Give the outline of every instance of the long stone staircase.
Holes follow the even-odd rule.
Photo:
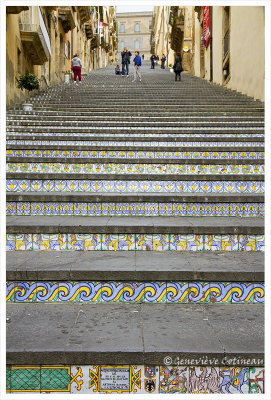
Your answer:
[[[27,113],[18,108],[7,112],[7,392],[127,393],[264,393],[264,105],[258,101],[187,74],[177,83],[168,70],[152,70],[144,63],[142,82],[133,83],[131,77],[115,76],[112,67],[90,73],[80,85],[60,84],[33,98],[34,112]]]

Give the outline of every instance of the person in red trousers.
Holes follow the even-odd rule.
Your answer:
[[[81,83],[81,72],[82,64],[80,59],[77,54],[75,54],[71,61],[71,65],[74,75],[74,84],[78,83],[77,82],[77,75],[79,79],[79,83]]]

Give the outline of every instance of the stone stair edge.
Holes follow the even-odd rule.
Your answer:
[[[95,193],[75,192],[71,193],[65,192],[50,192],[46,193],[42,192],[27,192],[23,193],[17,192],[12,193],[8,192],[6,196],[6,201],[41,201],[48,202],[53,201],[60,202],[58,201],[67,202],[77,201],[92,202],[99,202],[103,201],[110,202],[133,202],[131,201],[140,202],[167,202],[171,203],[182,202],[200,202],[204,203],[225,202],[233,203],[240,202],[244,202],[248,203],[252,202],[257,203],[264,203],[264,195],[257,193],[252,194],[244,193],[192,193],[143,193],[145,192],[137,193],[116,193],[112,192],[100,193]]]
[[[71,175],[60,173],[48,173],[6,172],[6,179],[24,179],[33,180],[37,179],[44,180],[86,180],[95,181],[100,180],[105,181],[109,180],[132,181],[141,181],[145,180],[152,181],[249,181],[264,181],[264,174],[246,175],[235,174],[227,175],[206,174],[198,175],[186,174],[182,175],[172,174],[173,175],[167,174],[164,175],[160,174],[150,174],[152,175],[144,174],[96,174],[94,175],[89,173],[81,174],[75,173]]]
[[[141,282],[150,281],[164,281],[168,282],[175,281],[252,282],[264,282],[264,253],[254,251],[251,255],[246,252],[225,252],[221,251],[211,252],[194,252],[178,251],[165,254],[158,251],[154,251],[142,254],[142,251],[120,251],[106,252],[102,257],[94,251],[87,255],[83,251],[69,253],[62,251],[55,252],[50,250],[39,252],[38,265],[35,252],[27,252],[22,251],[10,252],[6,253],[7,266],[6,277],[8,281],[102,281],[106,282],[111,281]]]

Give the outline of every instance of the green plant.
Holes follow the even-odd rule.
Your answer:
[[[39,80],[35,75],[31,73],[28,73],[24,75],[19,76],[18,83],[17,87],[22,90],[25,89],[27,90],[27,98],[29,101],[29,96],[31,91],[37,89],[39,89],[40,85]]]
[[[170,69],[172,66],[171,62],[169,65]]]

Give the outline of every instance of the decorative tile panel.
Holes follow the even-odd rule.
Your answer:
[[[83,281],[77,282],[57,282],[40,281],[36,282],[7,282],[6,287],[6,302],[13,302],[78,302],[123,302],[142,303],[140,302],[157,303],[171,303],[178,302],[185,303],[189,302],[198,303],[250,303],[264,303],[265,287],[263,283],[221,282],[115,282],[105,282],[101,281],[93,282],[87,282]]]

